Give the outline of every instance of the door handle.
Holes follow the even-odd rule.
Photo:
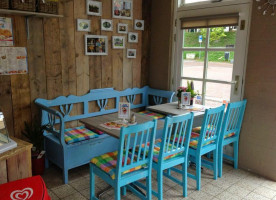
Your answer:
[[[240,76],[238,75],[235,76],[235,81],[232,82],[235,82],[234,91],[235,94],[239,93],[238,92],[240,80]]]

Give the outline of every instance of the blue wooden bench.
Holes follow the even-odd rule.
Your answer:
[[[68,184],[68,170],[88,163],[90,162],[91,158],[101,155],[105,153],[115,151],[118,146],[118,140],[106,134],[99,135],[95,134],[89,135],[89,139],[81,141],[69,143],[65,141],[68,132],[66,128],[66,123],[82,119],[111,113],[118,112],[118,105],[120,101],[128,101],[131,105],[132,109],[146,107],[150,105],[157,105],[163,103],[171,103],[175,92],[153,89],[146,86],[142,88],[127,89],[123,91],[117,91],[112,88],[107,88],[91,90],[88,94],[81,96],[75,96],[71,95],[67,97],[61,96],[52,100],[40,99],[36,99],[35,102],[42,111],[42,120],[41,125],[45,127],[44,137],[45,135],[46,167],[48,166],[48,161],[49,161],[55,164],[63,170],[63,179],[64,183]],[[114,106],[110,108],[107,106],[109,101],[113,101]],[[72,112],[76,107],[83,112],[82,113]],[[134,103],[138,97],[141,99],[138,103]],[[94,102],[94,106],[92,110],[91,102]],[[75,115],[72,113],[78,113]]]

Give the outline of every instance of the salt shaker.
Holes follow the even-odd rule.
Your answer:
[[[132,124],[136,122],[136,117],[134,113],[133,113],[130,120],[130,124],[131,122]]]

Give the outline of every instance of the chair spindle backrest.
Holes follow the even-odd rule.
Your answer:
[[[159,159],[158,157],[159,162],[157,163],[162,163],[166,157],[167,157],[180,152],[183,152],[183,156],[187,158],[192,128],[193,121],[194,117],[194,113],[190,113],[185,115],[172,117],[168,117],[165,119],[165,123],[163,131],[162,140],[162,142],[160,148]]]
[[[123,172],[140,166],[147,166],[151,171],[153,152],[154,142],[156,133],[157,123],[157,119],[146,123],[132,126],[126,128],[124,127],[121,128],[120,137],[120,141],[117,160],[116,178],[120,179]],[[150,145],[145,145],[148,144]]]
[[[222,105],[222,106],[215,108],[210,109],[206,109],[202,126],[198,143],[198,148],[196,149],[201,149],[204,145],[212,143],[217,144],[218,142],[219,137],[222,125],[223,116],[224,116],[225,105]]]

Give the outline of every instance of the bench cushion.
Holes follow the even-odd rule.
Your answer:
[[[116,152],[110,152],[94,158],[91,160],[91,164],[92,163],[108,174],[109,174],[112,179],[115,179],[116,169],[117,161],[118,151],[114,151]],[[142,166],[139,166],[123,172],[123,174],[124,174],[138,170],[142,168]],[[128,153],[127,163],[130,163],[132,154],[130,153]],[[123,162],[125,160],[124,156],[123,158]]]
[[[157,113],[155,113],[150,111],[144,110],[146,111],[137,112],[140,114],[148,116],[153,118],[154,119],[159,119],[157,120],[162,119],[163,119],[167,116]]]
[[[88,129],[83,126],[79,126],[81,127],[69,128],[70,129],[65,129],[65,141],[67,144],[71,144],[73,143],[82,141],[92,139],[98,137],[98,134],[94,132],[93,131]]]

